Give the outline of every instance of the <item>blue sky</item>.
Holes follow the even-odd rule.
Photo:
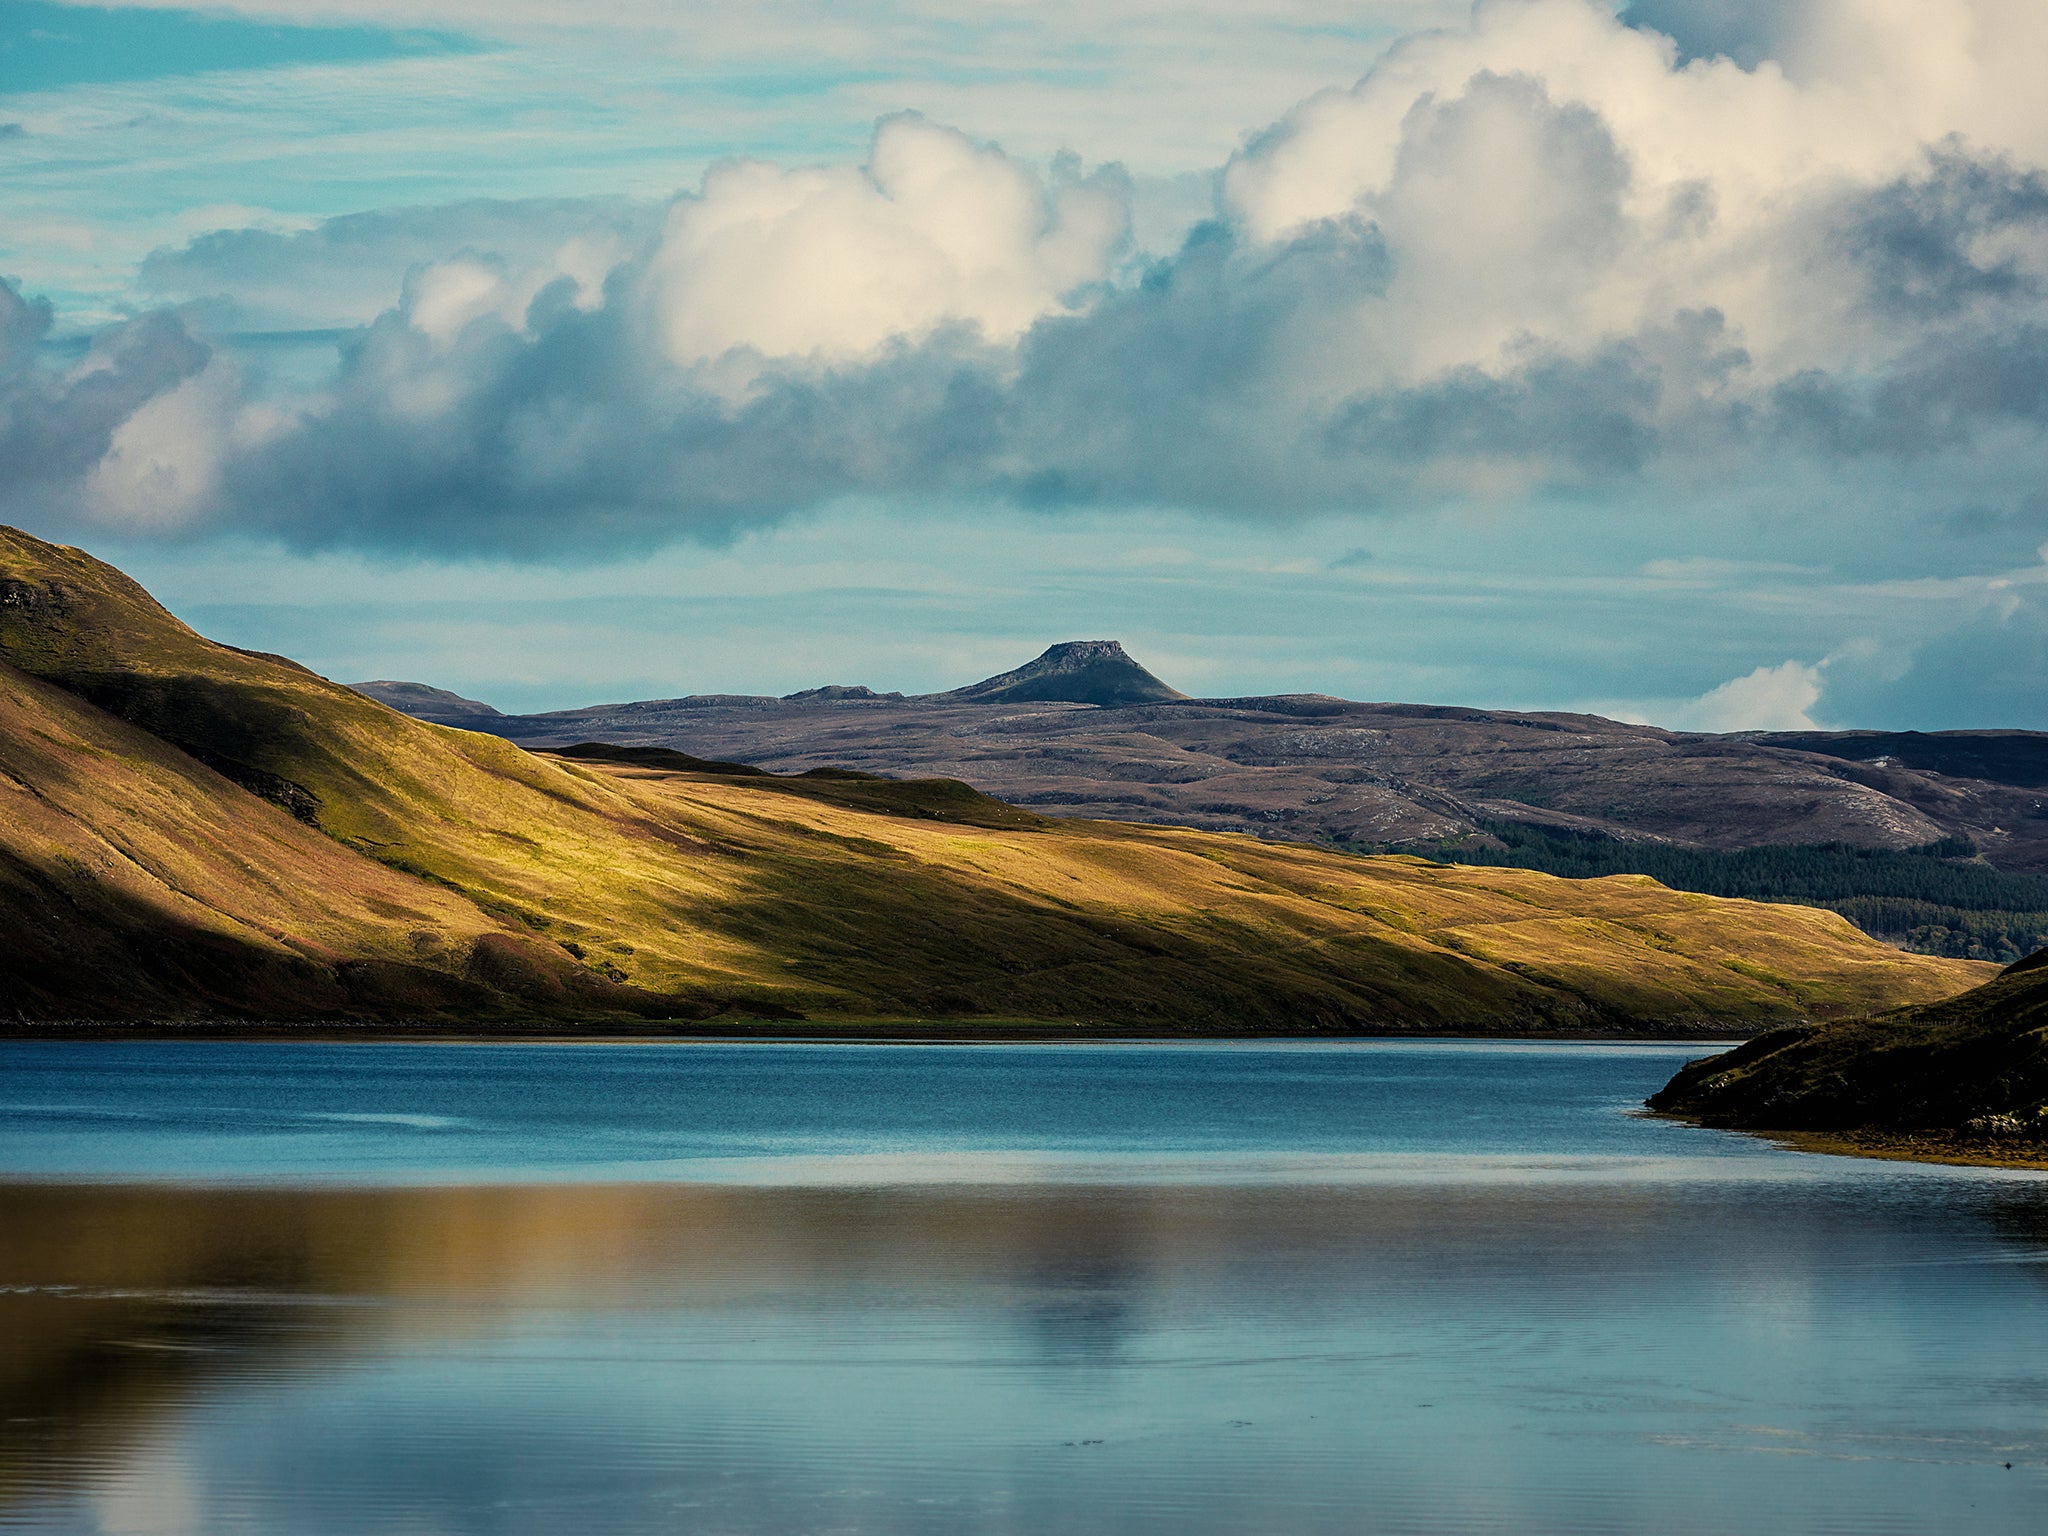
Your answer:
[[[10,93],[139,81],[194,74],[320,64],[372,63],[414,55],[465,49],[463,40],[449,35],[365,25],[282,25],[228,15],[172,10],[111,9],[64,5],[51,0],[7,0],[0,8],[0,48]]]
[[[335,0],[117,9],[0,2],[0,518],[120,561],[202,630],[346,677],[411,676],[522,709],[694,691],[786,691],[830,681],[930,690],[1005,668],[1059,638],[1112,636],[1191,692],[1281,691],[1609,712],[1692,728],[2048,726],[2048,118],[2027,63],[2048,55],[2048,15],[2024,0],[1418,0],[896,4]]]

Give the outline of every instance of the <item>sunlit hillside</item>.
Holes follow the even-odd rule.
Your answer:
[[[13,941],[0,960],[6,1010],[14,1016],[703,1020],[719,1016],[1067,1022],[1167,1031],[1725,1031],[1945,997],[1988,975],[1989,967],[1892,951],[1830,913],[1675,893],[1642,876],[1569,882],[1526,871],[1367,858],[1186,830],[1043,820],[948,781],[900,783],[846,775],[761,776],[661,754],[534,755],[495,738],[415,721],[285,660],[212,644],[176,621],[125,576],[79,552],[0,531],[0,901]]]

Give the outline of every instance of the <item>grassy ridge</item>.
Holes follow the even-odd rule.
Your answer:
[[[737,838],[795,834],[741,899],[698,914],[706,926],[783,954],[791,982],[917,1014],[1110,1017],[1159,1027],[1181,1021],[1264,1029],[1383,1027],[1610,1028],[1626,1018],[1707,1027],[1855,1009],[1854,998],[1887,995],[1905,969],[1938,966],[1874,946],[1833,914],[1726,902],[1669,891],[1643,878],[1568,883],[1523,871],[1458,869],[1407,857],[1365,859],[1248,839],[1118,824],[1046,822],[1030,827],[977,829],[817,804],[793,824],[780,785],[616,764],[601,770],[634,783],[674,818]],[[1979,970],[1940,971],[1942,990]]]
[[[1833,914],[1675,893],[1639,877],[1568,883],[1534,872],[1379,859],[1154,827],[1046,821],[947,781],[902,783],[834,773],[785,779],[607,750],[575,757],[532,755],[496,738],[417,722],[287,661],[208,643],[164,612],[138,586],[90,557],[0,529],[0,741],[17,803],[38,809],[0,825],[0,922],[30,937],[0,952],[0,1011],[20,1015],[553,1018],[771,1016],[1041,1019],[1173,1030],[1739,1030],[1950,995],[1986,968],[1901,954],[1870,941]]]
[[[460,890],[371,859],[240,787],[184,752],[57,687],[0,662],[0,931],[0,1018],[77,1017],[486,1015],[526,1010],[672,1014],[709,1006],[628,988]]]

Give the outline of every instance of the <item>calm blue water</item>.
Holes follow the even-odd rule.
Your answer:
[[[409,1046],[0,1043],[0,1529],[58,1533],[1049,1532],[2036,1532],[2048,1507],[2048,1176],[1812,1157],[1632,1113],[1698,1047],[1377,1043],[1346,1045],[942,1046]]]
[[[1379,1179],[1408,1166],[1425,1179],[1504,1166],[1515,1176],[1593,1172],[1700,1157],[1801,1170],[1757,1143],[1639,1119],[1629,1112],[1681,1062],[1712,1047],[1472,1043],[886,1046],[753,1043],[625,1046],[0,1043],[0,1173],[61,1178],[403,1183],[668,1180],[763,1183],[1099,1180]]]

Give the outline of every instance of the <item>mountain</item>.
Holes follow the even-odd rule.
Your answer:
[[[1984,986],[1940,1002],[1869,1018],[1779,1031],[1756,1038],[1737,1050],[1690,1064],[1650,1101],[1651,1107],[1718,1127],[1832,1137],[1854,1150],[2048,1165],[2048,951],[2018,963]]]
[[[417,721],[285,659],[218,645],[192,633],[125,576],[79,551],[0,529],[0,1013],[0,1017],[322,1019],[683,1023],[729,1017],[1070,1022],[1159,1032],[1731,1032],[1948,996],[1989,968],[1904,954],[1869,941],[1832,913],[1676,894],[1639,876],[1571,883],[1532,872],[1373,858],[1177,829],[1047,819],[951,780],[897,781],[832,766],[784,777],[705,757],[601,744],[535,754],[496,736]]]
[[[1116,640],[1058,642],[1026,665],[939,696],[947,700],[1004,704],[1024,702],[1067,702],[1110,708],[1178,700],[1187,697],[1166,685],[1129,657]]]
[[[2048,734],[2018,731],[1686,734],[1585,715],[1349,701],[1316,694],[1109,703],[1157,682],[1111,642],[1068,642],[1026,667],[950,692],[905,698],[842,685],[781,698],[707,694],[462,722],[538,749],[591,740],[660,747],[787,772],[840,765],[878,774],[949,777],[1045,815],[1175,825],[1295,842],[1582,876],[1638,872],[1699,893],[1828,905],[1878,937],[1924,952],[2006,963],[2048,942]]]
[[[371,680],[349,685],[352,689],[413,717],[436,723],[486,729],[483,722],[500,717],[500,712],[488,704],[466,698],[451,691],[413,682],[385,680]]]

